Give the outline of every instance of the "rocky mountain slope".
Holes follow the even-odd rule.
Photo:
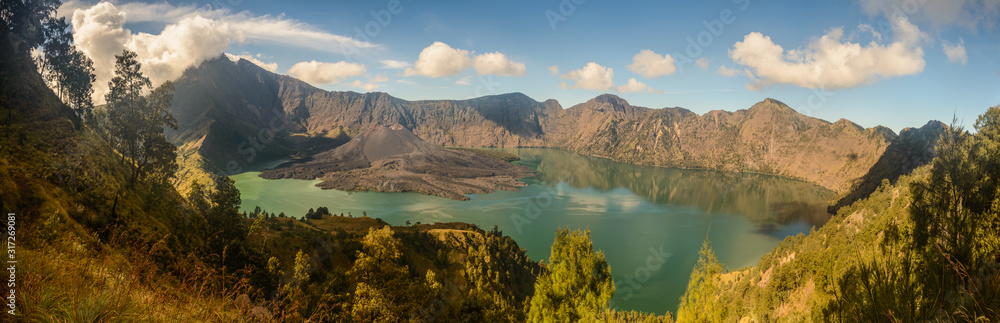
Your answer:
[[[840,208],[851,205],[856,201],[867,197],[874,192],[886,181],[890,184],[896,184],[897,179],[902,175],[909,174],[915,169],[930,162],[935,156],[934,152],[938,139],[948,126],[939,121],[931,121],[919,128],[907,128],[902,130],[897,138],[895,138],[878,160],[868,171],[865,175],[860,178],[850,191],[829,207],[829,212],[835,215]]]
[[[173,111],[181,130],[170,138],[176,143],[203,156],[206,163],[228,172],[240,170],[260,159],[305,151],[312,154],[343,142],[343,136],[355,136],[375,123],[402,125],[419,137],[435,145],[511,147],[554,147],[636,164],[774,174],[806,180],[843,193],[875,163],[896,135],[885,127],[865,129],[845,119],[832,123],[802,115],[779,101],[767,99],[748,109],[733,112],[715,111],[700,115],[681,108],[653,109],[633,106],[617,96],[606,94],[567,109],[554,100],[539,102],[519,93],[496,95],[466,100],[407,101],[382,93],[329,92],[289,77],[268,72],[246,61],[233,62],[221,57],[188,71],[178,82]]]
[[[557,119],[566,125],[554,125],[569,130],[553,135],[555,145],[590,155],[604,156],[615,160],[640,164],[688,168],[754,172],[779,175],[806,180],[839,192],[847,191],[854,179],[863,175],[878,158],[895,135],[891,130],[883,127],[865,129],[845,119],[832,123],[800,114],[780,101],[767,99],[746,110],[731,112],[717,110],[700,115],[682,108],[649,109],[629,106],[624,100],[610,95],[603,95],[567,110]],[[567,127],[577,123],[579,127]]]

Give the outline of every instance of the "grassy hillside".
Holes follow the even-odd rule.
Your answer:
[[[882,179],[881,185],[866,197],[844,207],[821,229],[786,239],[755,266],[729,271],[722,269],[698,277],[698,268],[691,278],[706,277],[701,283],[692,282],[685,297],[696,295],[712,295],[681,306],[677,316],[682,320],[702,314],[724,321],[903,321],[926,320],[995,321],[1000,319],[1000,201],[1000,165],[997,152],[1000,136],[996,136],[1000,107],[993,107],[977,122],[978,134],[972,135],[950,127],[938,144],[938,155],[932,164],[919,167],[908,175]],[[702,260],[708,263],[718,263],[710,255]]]
[[[391,228],[377,219],[323,216],[306,222],[262,213],[236,214],[240,196],[223,177],[213,189],[194,188],[187,198],[178,193],[167,178],[142,181],[128,188],[128,171],[121,158],[87,122],[80,120],[47,89],[25,52],[16,52],[6,40],[0,42],[0,161],[0,208],[17,216],[18,293],[16,322],[73,321],[100,322],[123,321],[300,321],[309,317],[319,321],[355,321],[373,313],[456,320],[461,317],[483,317],[517,321],[524,313],[519,307],[532,292],[532,285],[542,266],[529,260],[513,240],[496,231],[487,232],[466,224],[441,224]],[[394,245],[400,254],[391,261],[405,270],[394,274],[391,286],[361,289],[369,272],[355,263],[368,251]],[[383,309],[362,308],[372,297],[391,297]],[[410,313],[414,308],[427,309],[426,313]]]
[[[143,182],[131,190],[127,189],[127,169],[121,164],[119,157],[103,139],[80,120],[45,86],[26,53],[15,51],[5,39],[0,46],[0,76],[2,80],[0,120],[0,208],[17,216],[19,270],[18,321],[95,321],[178,318],[184,320],[236,319],[240,315],[228,307],[225,294],[235,289],[222,289],[216,284],[217,272],[193,256],[203,239],[194,233],[198,220],[170,185],[162,181]]]

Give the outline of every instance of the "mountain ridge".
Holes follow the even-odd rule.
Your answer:
[[[236,62],[220,57],[189,70],[179,81],[174,106],[181,130],[206,135],[210,132],[221,132],[207,138],[220,141],[208,146],[237,148],[220,153],[197,147],[208,162],[217,166],[236,163],[245,167],[264,157],[279,157],[305,150],[315,142],[287,140],[293,137],[320,139],[340,133],[353,137],[374,123],[400,124],[424,140],[437,145],[483,147],[541,147],[566,149],[584,154],[607,157],[623,162],[657,166],[755,172],[803,179],[842,193],[871,167],[896,135],[884,127],[862,128],[852,122],[831,122],[802,115],[780,101],[768,97],[749,108],[733,111],[713,110],[701,115],[680,107],[656,109],[632,105],[614,94],[601,94],[585,102],[564,109],[558,101],[551,99],[540,102],[522,93],[499,94],[463,100],[403,100],[382,92],[325,91],[293,78],[268,72],[248,62]],[[205,105],[214,114],[193,115],[185,104],[220,101],[231,96],[235,101]],[[253,145],[242,138],[260,137],[262,129],[273,130],[273,140],[267,144]],[[196,146],[191,139],[199,136],[172,136],[175,144]],[[222,124],[212,129],[200,126],[206,117]],[[276,128],[274,120],[265,120],[268,113],[279,120]],[[235,77],[237,85],[225,83]]]

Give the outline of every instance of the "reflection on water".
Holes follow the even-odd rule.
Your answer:
[[[522,159],[520,163],[540,171],[537,176],[526,181],[539,181],[551,185],[561,182],[580,188],[590,187],[606,191],[620,188],[624,188],[655,203],[696,206],[708,213],[742,214],[755,223],[763,232],[771,232],[783,225],[802,223],[812,226],[821,226],[827,222],[830,216],[827,212],[827,201],[835,197],[835,193],[815,184],[768,175],[689,170],[622,164],[608,159],[585,157],[566,151],[546,149],[516,149]]]
[[[533,260],[547,259],[557,228],[591,229],[595,248],[602,250],[611,267],[618,291],[613,298],[616,308],[659,313],[676,310],[703,241],[709,238],[718,259],[731,268],[753,265],[785,237],[808,231],[811,226],[824,223],[828,217],[823,206],[835,194],[816,185],[772,176],[672,169],[632,165],[550,149],[516,149],[523,160],[516,162],[537,170],[537,176],[523,179],[528,185],[517,191],[499,191],[489,194],[471,194],[468,202],[414,193],[348,192],[319,189],[313,185],[320,182],[288,179],[264,180],[249,172],[233,176],[242,195],[244,210],[260,206],[269,211],[300,217],[310,208],[326,206],[334,213],[368,214],[400,226],[407,221],[424,223],[458,221],[472,223],[484,228],[497,227],[516,240]]]

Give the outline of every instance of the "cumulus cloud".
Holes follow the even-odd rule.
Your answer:
[[[102,3],[85,10],[75,10],[71,19],[74,31],[74,42],[78,48],[92,59],[94,63],[96,80],[94,84],[94,101],[99,104],[104,102],[104,97],[108,89],[108,83],[113,77],[115,60],[114,55],[120,55],[125,48],[125,44],[132,36],[131,31],[123,28],[125,21],[125,14],[109,3]]]
[[[332,84],[341,82],[345,79],[362,75],[367,71],[365,65],[358,63],[350,63],[345,61],[341,61],[333,63],[325,62],[318,62],[314,60],[307,62],[299,62],[292,66],[287,72],[288,74],[306,82],[314,84]]]
[[[980,27],[987,29],[993,29],[997,27],[997,19],[1000,14],[1000,1],[994,0],[925,0],[913,1],[885,0],[859,0],[860,4],[864,12],[873,16],[883,14],[891,20],[905,18],[921,22],[927,22],[938,27],[957,25],[976,30]]]
[[[552,75],[558,75],[559,73],[559,67],[555,65],[551,66],[549,66],[548,69]]]
[[[238,34],[226,23],[195,16],[189,18],[185,18],[175,24],[167,25],[159,35],[140,33],[134,35],[126,42],[125,46],[136,52],[145,74],[155,83],[176,79],[189,67],[198,65],[205,60],[216,57],[224,51]]]
[[[842,89],[870,83],[876,79],[917,74],[923,71],[925,64],[921,44],[928,36],[903,17],[892,24],[893,43],[883,44],[873,41],[865,45],[843,40],[843,28],[835,28],[820,38],[811,40],[804,48],[786,50],[772,41],[770,37],[757,32],[753,32],[745,36],[743,40],[734,44],[729,53],[730,58],[736,63],[747,67],[751,83],[747,84],[747,88],[757,90],[776,84],[786,84],[809,88]]]
[[[967,55],[964,46],[964,40],[960,39],[959,43],[953,45],[947,42],[942,42],[943,51],[947,57],[948,61],[952,63],[955,63],[964,65],[968,63]]]
[[[189,18],[197,16],[227,24],[247,39],[307,48],[335,53],[351,55],[364,50],[381,48],[379,45],[345,36],[326,32],[310,25],[280,15],[276,16],[267,15],[256,16],[247,11],[233,12],[225,8],[213,9],[209,6],[179,5],[160,3],[127,2],[116,5],[117,9],[126,14],[130,23],[150,22],[171,24]],[[59,9],[58,15],[72,16],[76,10],[85,10],[94,6],[76,0],[65,2]]]
[[[138,61],[142,66],[142,72],[157,86],[165,81],[176,79],[188,68],[219,55],[229,46],[231,40],[239,38],[239,33],[235,31],[226,23],[195,16],[182,19],[176,23],[167,25],[159,35],[144,33],[133,34],[130,30],[123,27],[127,15],[106,1],[85,10],[75,10],[72,19],[74,30],[74,43],[94,61],[96,75],[94,98],[96,103],[103,103],[108,88],[108,84],[114,73],[115,55],[120,55],[125,48],[136,52]]]
[[[393,69],[402,69],[410,66],[409,62],[394,60],[381,60],[382,65],[384,68]]]
[[[509,60],[505,54],[498,52],[487,53],[476,56],[473,63],[473,67],[479,75],[516,76],[519,77],[525,75],[525,64]]]
[[[377,47],[373,44],[323,32],[302,23],[282,17],[262,16],[252,16],[247,12],[233,13],[225,9],[213,9],[188,5],[177,6],[165,3],[152,3],[131,2],[118,5],[102,2],[92,5],[77,1],[69,1],[60,8],[58,14],[71,17],[74,33],[74,43],[94,61],[96,79],[94,97],[96,103],[103,103],[108,84],[114,72],[115,55],[119,55],[125,49],[135,51],[143,72],[157,86],[164,81],[175,79],[187,69],[220,55],[234,42],[241,43],[248,40],[272,42],[343,53]],[[159,34],[135,33],[124,27],[127,18],[129,23],[158,22],[167,24]],[[270,64],[257,64],[271,71]]]
[[[454,48],[442,42],[435,42],[422,50],[412,68],[405,68],[403,76],[420,75],[435,78],[455,75],[471,67],[480,75],[519,76],[525,76],[525,67],[523,63],[511,61],[505,54],[497,52],[475,55],[470,51]]]
[[[699,58],[695,61],[695,65],[701,69],[703,71],[707,71],[709,67],[709,64],[712,60],[702,57],[700,58]]]
[[[738,70],[730,68],[724,65],[721,65],[717,71],[718,74],[727,77],[734,77],[740,74],[742,74]]]
[[[472,81],[472,79],[476,76],[474,75],[470,75],[463,77],[456,81],[455,82],[456,85],[470,85]]]
[[[241,59],[246,60],[264,69],[273,73],[277,73],[278,66],[277,63],[265,63],[258,58],[262,55],[258,54],[257,53],[256,57],[246,53],[238,55],[228,53],[224,53],[232,62],[237,62]]]
[[[455,49],[444,43],[440,42],[434,42],[433,44],[423,49],[419,55],[417,61],[413,64],[414,68],[408,68],[404,71],[403,76],[421,75],[434,78],[454,75],[471,66],[472,62],[469,51],[459,49]]]
[[[365,90],[366,92],[370,92],[375,91],[381,87],[381,83],[387,82],[388,78],[384,75],[379,75],[364,81],[358,80],[354,80],[351,84],[352,87],[360,88]]]
[[[673,74],[677,71],[675,64],[674,58],[668,54],[660,55],[650,50],[641,50],[638,54],[634,55],[632,64],[626,66],[629,70],[646,78],[656,78]]]
[[[590,62],[582,68],[578,70],[573,70],[566,74],[561,75],[560,78],[576,81],[571,87],[564,82],[560,85],[562,89],[571,88],[575,89],[577,88],[588,89],[598,91],[607,91],[613,87],[613,69],[602,66],[594,62]]]
[[[630,78],[625,85],[617,86],[615,89],[616,91],[622,93],[640,92],[659,93],[664,93],[661,91],[655,90],[649,87],[645,84],[639,81],[634,78]]]

